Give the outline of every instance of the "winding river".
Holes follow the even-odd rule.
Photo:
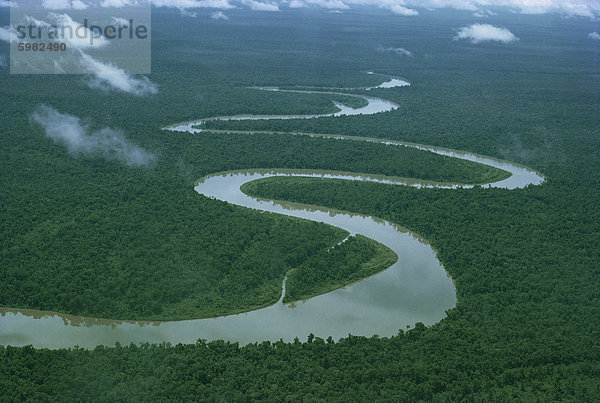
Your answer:
[[[398,225],[376,218],[314,206],[255,198],[242,193],[240,186],[250,181],[273,176],[303,176],[377,182],[405,186],[456,188],[458,184],[430,182],[401,178],[329,171],[299,170],[244,170],[213,174],[198,180],[195,190],[202,195],[244,207],[326,223],[345,229],[352,235],[360,234],[386,245],[398,255],[398,261],[386,270],[348,286],[292,305],[281,303],[285,292],[285,279],[280,300],[274,305],[246,313],[215,318],[165,322],[120,321],[79,317],[50,312],[0,308],[0,344],[17,346],[30,345],[40,348],[84,347],[91,348],[101,344],[107,345],[149,342],[193,343],[198,339],[214,340],[219,339],[247,344],[252,342],[303,339],[310,333],[323,338],[330,336],[337,340],[350,334],[390,336],[419,322],[430,325],[444,318],[447,310],[456,305],[455,287],[428,243]],[[542,184],[544,178],[533,170],[505,161],[455,150],[381,139],[307,133],[290,133],[297,135],[326,137],[342,141],[361,141],[376,142],[395,147],[412,147],[503,169],[511,174],[507,179],[483,186],[513,189]],[[259,116],[247,115],[210,118],[223,120],[312,118],[330,116],[365,115],[396,110],[398,105],[380,98],[342,93],[366,99],[368,105],[354,109],[337,103],[338,111],[330,114],[294,116]],[[201,133],[204,119],[164,128],[176,132]],[[404,80],[393,79],[375,88],[387,88],[409,85]],[[259,88],[259,90],[340,94],[326,89],[319,91],[280,90],[274,88]]]

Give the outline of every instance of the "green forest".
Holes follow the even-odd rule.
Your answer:
[[[93,157],[72,158],[49,140],[42,146],[37,145],[41,129],[34,128],[38,137],[32,140],[23,156],[11,151],[27,142],[22,137],[5,137],[4,165],[13,175],[6,177],[2,197],[4,222],[9,223],[2,230],[3,247],[0,253],[4,268],[0,306],[46,310],[86,316],[120,319],[160,320],[208,317],[243,311],[278,301],[281,283],[286,272],[297,267],[318,251],[322,252],[346,237],[345,231],[312,222],[270,216],[205,198],[193,191],[193,182],[202,175],[237,168],[308,168],[356,171],[451,181],[477,182],[504,175],[501,171],[408,148],[292,136],[203,134],[198,140],[185,134],[186,146],[177,157],[163,156],[152,169],[121,167]],[[48,155],[41,147],[54,148],[63,158]],[[36,172],[30,167],[33,159],[41,170]],[[159,132],[162,137],[181,135]]]
[[[360,235],[356,235],[349,238],[327,250],[317,252],[300,265],[289,273],[286,284],[286,293],[283,300],[284,303],[292,302],[309,298],[321,294],[367,277],[389,267],[398,260],[398,256],[390,249],[370,239]]]
[[[317,205],[374,216],[402,225],[428,241],[456,285],[457,304],[442,321],[428,327],[421,324],[388,337],[350,335],[339,340],[300,335],[295,342],[233,343],[201,340],[191,345],[123,345],[53,350],[0,345],[0,401],[262,400],[561,400],[594,401],[600,394],[600,165],[598,45],[581,39],[595,29],[592,22],[566,20],[557,15],[502,15],[500,21],[520,34],[518,45],[477,45],[452,39],[455,27],[472,22],[471,14],[448,11],[443,19],[423,10],[422,20],[392,16],[380,10],[336,16],[306,12],[319,29],[317,34],[291,11],[272,16],[232,9],[228,27],[201,12],[202,24],[173,10],[155,8],[153,19],[153,81],[159,93],[143,97],[91,89],[85,76],[17,76],[0,66],[0,188],[0,305],[118,319],[186,319],[240,312],[271,304],[280,297],[282,280],[288,271],[288,301],[302,299],[365,277],[396,260],[386,248],[358,236],[334,247],[349,234],[331,226],[240,208],[196,194],[193,182],[213,172],[259,168],[325,169],[465,183],[480,183],[505,177],[503,172],[409,148],[272,133],[290,131],[386,138],[475,152],[526,165],[544,174],[546,183],[522,189],[428,189],[311,178],[271,178],[247,184],[243,190],[257,196]],[[258,91],[253,86],[305,87],[366,87],[381,84],[382,78],[367,71],[408,78],[412,86],[364,92],[396,102],[400,109],[378,115],[277,121],[207,122],[207,127],[227,132],[173,133],[160,129],[178,122],[226,115],[328,113],[336,110],[330,95]],[[156,157],[152,165],[132,168],[96,154],[74,154],[49,138],[30,118],[41,103],[81,118],[88,129],[115,128]],[[411,58],[378,51],[378,46],[395,46],[398,42],[415,53]],[[0,26],[8,25],[8,10],[0,9]],[[334,101],[354,102],[339,95]],[[3,41],[0,54],[9,52]]]

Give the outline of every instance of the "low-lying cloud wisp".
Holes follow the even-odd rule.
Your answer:
[[[115,160],[130,166],[147,166],[154,162],[156,157],[142,148],[128,141],[120,130],[105,128],[98,131],[91,131],[89,127],[81,123],[80,119],[75,116],[61,113],[47,105],[41,105],[31,116],[32,120],[44,128],[46,136],[58,143],[64,144],[71,153],[76,154],[99,155],[109,160]]]
[[[513,33],[506,28],[497,27],[489,24],[473,24],[473,25],[460,28],[454,38],[456,40],[466,39],[475,44],[488,41],[495,41],[504,43],[508,43],[520,40]]]
[[[12,41],[14,41],[16,37],[11,27],[9,26],[5,26],[7,27],[0,27],[0,41],[1,41],[9,43]],[[11,37],[11,33],[13,34]]]
[[[218,12],[214,12],[211,14],[211,18],[215,20],[229,20],[229,17],[221,11],[216,11]]]
[[[257,11],[280,11],[278,4],[270,2],[265,2],[254,0],[241,0],[241,3],[247,6],[252,10]]]
[[[106,64],[99,61],[85,53],[81,51],[81,61],[85,68],[95,75],[88,81],[88,85],[92,88],[107,91],[113,89],[139,96],[154,94],[158,92],[156,85],[151,82],[147,77],[143,76],[139,79],[127,73],[123,70],[111,64]]]

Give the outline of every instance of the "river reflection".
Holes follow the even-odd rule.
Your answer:
[[[166,322],[120,321],[79,317],[48,312],[13,309],[0,309],[0,344],[4,345],[58,348],[78,346],[92,349],[94,346],[148,342],[194,343],[197,339],[213,340],[218,339],[242,343],[298,339],[305,340],[309,333],[325,338],[331,336],[336,340],[349,334],[390,336],[419,322],[430,325],[445,317],[445,312],[457,304],[454,285],[428,244],[399,226],[379,219],[325,208],[253,198],[241,192],[240,186],[250,181],[273,176],[305,176],[379,182],[406,186],[455,188],[457,185],[381,176],[321,171],[293,170],[256,170],[229,172],[211,175],[201,179],[195,188],[199,194],[244,207],[326,223],[345,229],[351,234],[360,234],[386,245],[398,255],[398,261],[388,269],[349,286],[291,305],[284,304],[280,301],[271,306],[246,313],[215,318]],[[335,138],[340,140],[377,142],[395,146],[413,147],[456,158],[465,159],[506,170],[512,174],[509,178],[486,186],[513,189],[543,183],[543,177],[532,170],[504,161],[463,152],[395,141],[354,137],[295,133],[303,135]],[[366,114],[370,114],[397,109],[397,105],[381,99],[363,96],[369,102],[365,107],[353,109],[337,103],[339,111],[328,115],[293,116],[240,116],[213,118],[223,120],[256,119],[283,119]],[[204,119],[171,127],[166,130],[197,133]]]

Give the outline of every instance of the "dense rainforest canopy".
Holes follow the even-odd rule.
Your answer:
[[[380,217],[402,225],[428,239],[456,284],[458,303],[442,321],[430,327],[419,325],[390,338],[349,336],[339,341],[302,336],[294,343],[258,343],[245,346],[217,341],[185,345],[102,346],[91,350],[0,346],[0,398],[8,400],[171,400],[220,398],[226,400],[268,399],[503,400],[594,400],[600,393],[600,166],[598,44],[585,38],[593,23],[560,19],[559,15],[523,16],[502,15],[501,23],[519,32],[519,44],[475,44],[452,40],[454,29],[472,21],[471,13],[447,13],[445,20],[425,13],[424,21],[367,11],[362,16],[310,14],[320,29],[317,35],[290,11],[276,17],[233,10],[227,26],[201,12],[202,22],[157,8],[153,23],[153,75],[159,93],[142,97],[90,89],[83,76],[13,76],[0,66],[0,161],[0,306],[42,309],[113,318],[177,318],[209,316],[259,307],[278,299],[283,275],[292,268],[332,267],[349,259],[356,263],[347,281],[377,249],[358,237],[344,247],[340,258],[330,262],[324,252],[348,234],[329,226],[251,211],[199,196],[193,189],[194,180],[213,172],[250,168],[317,168],[480,183],[500,173],[411,149],[288,135],[224,133],[181,134],[162,131],[161,126],[206,117],[237,114],[324,113],[334,110],[329,95],[258,92],[249,86],[366,87],[379,84],[382,78],[367,71],[408,78],[410,87],[368,91],[401,105],[397,111],[371,116],[259,122],[210,122],[210,128],[275,132],[296,131],[387,138],[477,152],[525,164],[545,174],[544,185],[511,191],[498,189],[424,190],[371,183],[279,178],[249,184],[245,190],[256,195],[327,206]],[[91,130],[113,127],[155,156],[154,162],[144,167],[130,167],[100,155],[74,154],[45,136],[43,129],[30,120],[41,103],[81,118]],[[413,52],[412,58],[377,49],[400,44]],[[298,276],[297,298],[313,294],[315,289],[302,289],[307,278]],[[317,282],[334,288],[341,279],[325,274]],[[370,29],[344,29],[360,22]],[[2,27],[8,23],[7,12],[0,12]]]

